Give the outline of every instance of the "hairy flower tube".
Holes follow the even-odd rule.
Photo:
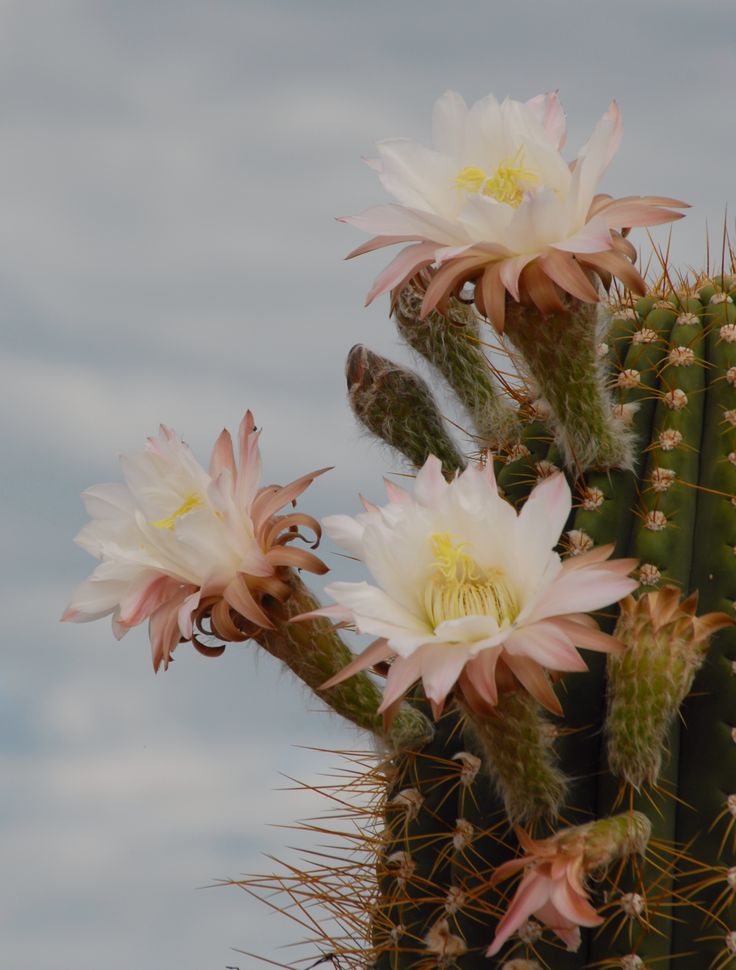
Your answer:
[[[413,494],[387,481],[389,503],[382,507],[365,503],[366,512],[355,517],[335,514],[322,522],[329,536],[353,556],[365,562],[375,582],[334,582],[325,590],[337,603],[312,612],[378,638],[325,687],[333,686],[358,671],[391,660],[381,710],[389,714],[410,686],[420,679],[437,717],[456,683],[468,705],[485,714],[497,703],[499,691],[523,687],[551,711],[562,712],[546,671],[583,671],[587,668],[575,647],[611,652],[621,646],[584,614],[615,602],[638,586],[627,574],[635,566],[634,560],[609,560],[613,546],[601,547],[562,563],[555,549],[571,509],[571,492],[563,474],[555,474],[537,485],[519,513],[499,495],[490,459],[484,466],[469,466],[451,482],[445,481],[439,460],[431,455],[417,475]]]
[[[302,537],[298,529],[306,527],[318,542],[321,528],[312,517],[292,510],[283,516],[277,513],[292,503],[324,469],[304,476],[286,486],[260,486],[261,462],[257,432],[251,412],[246,412],[239,430],[240,462],[236,463],[232,439],[227,429],[217,438],[208,472],[197,461],[189,448],[173,430],[162,426],[157,438],[149,438],[142,455],[120,457],[125,484],[99,484],[82,493],[91,520],[77,536],[77,543],[102,562],[76,590],[62,620],[87,622],[110,614],[117,639],[148,618],[154,669],[167,665],[178,642],[190,640],[204,654],[218,655],[225,647],[208,647],[199,641],[197,632],[211,634],[223,641],[245,640],[260,629],[272,627],[264,597],[284,601],[290,594],[285,572],[291,567],[322,574],[328,570],[314,553],[288,545]]]
[[[635,292],[644,293],[644,282],[633,264],[637,252],[622,232],[632,227],[652,226],[682,217],[668,206],[683,207],[684,202],[660,196],[629,196],[617,199],[597,193],[597,186],[619,146],[622,128],[618,106],[613,101],[573,163],[568,164],[560,153],[566,137],[566,120],[556,92],[538,96],[525,103],[507,99],[500,103],[491,95],[468,107],[460,94],[449,91],[436,101],[433,114],[433,149],[400,137],[378,143],[378,159],[371,161],[384,188],[396,201],[341,220],[375,236],[349,255],[354,256],[399,243],[409,243],[378,276],[366,302],[389,290],[400,288],[427,266],[437,269],[423,299],[424,316],[470,282],[475,283],[475,304],[499,331],[503,331],[507,292],[517,301],[533,302],[544,314],[561,310],[563,292],[589,303],[599,301],[595,274],[606,280],[615,275]]]

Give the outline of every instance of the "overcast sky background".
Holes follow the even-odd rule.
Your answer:
[[[490,92],[522,99],[559,87],[569,118],[568,152],[574,154],[614,96],[625,119],[623,144],[602,188],[615,195],[652,193],[685,197],[694,207],[674,231],[675,262],[701,265],[706,219],[718,238],[727,202],[733,212],[736,147],[736,7],[731,0],[514,1],[436,0],[208,0],[0,0],[0,385],[3,662],[0,697],[0,969],[13,970],[215,970],[256,965],[230,948],[251,949],[288,964],[293,928],[233,889],[199,889],[214,879],[265,867],[260,855],[294,839],[269,825],[312,812],[313,804],[278,792],[281,771],[312,779],[331,762],[293,745],[366,746],[248,644],[212,662],[181,646],[170,672],[153,677],[144,629],[117,645],[106,622],[77,627],[57,622],[72,589],[94,565],[71,541],[85,520],[78,492],[93,483],[118,479],[117,453],[137,451],[161,420],[180,430],[204,462],[222,425],[235,426],[248,406],[262,426],[266,476],[281,483],[329,463],[337,467],[312,487],[302,506],[315,514],[356,510],[356,492],[381,497],[381,476],[397,462],[359,437],[344,401],[343,357],[357,340],[403,360],[383,301],[366,311],[362,301],[386,254],[341,261],[363,237],[332,218],[384,201],[374,176],[360,161],[380,138],[404,134],[428,141],[432,100],[451,86],[471,100]]]

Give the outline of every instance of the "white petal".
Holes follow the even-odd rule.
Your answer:
[[[439,245],[463,245],[472,241],[463,230],[462,226],[455,220],[450,220],[431,213],[395,204],[374,207],[354,216],[343,217],[339,220],[372,234],[405,237],[409,239],[436,241]]]
[[[509,227],[514,217],[514,210],[511,206],[500,203],[494,199],[479,193],[469,194],[458,214],[458,221],[463,227],[466,232],[468,239],[476,243],[495,243],[509,251],[507,235]]]
[[[526,102],[526,107],[533,112],[536,118],[543,127],[555,149],[561,151],[566,138],[567,128],[566,117],[557,92],[548,92],[548,93],[536,96]]]
[[[574,205],[573,215],[575,224],[569,228],[577,228],[583,224],[598,184],[620,144],[621,132],[620,111],[613,101],[597,124],[590,139],[579,152],[570,189],[570,198]]]
[[[124,485],[118,483],[94,485],[82,492],[82,497],[86,511],[91,518],[98,519],[129,517],[134,507],[134,501],[128,488]]]
[[[443,476],[441,460],[431,454],[417,474],[415,482],[414,494],[417,502],[429,508],[436,508],[442,496],[450,486]]]
[[[361,560],[364,559],[363,539],[365,530],[365,526],[356,519],[344,514],[338,514],[322,518],[322,525],[329,538],[350,554]]]
[[[431,700],[438,704],[442,703],[456,682],[469,657],[467,647],[447,644],[437,644],[437,645],[422,647],[418,652],[421,665],[421,673],[426,695]]]
[[[589,669],[565,633],[551,623],[538,623],[518,628],[504,641],[504,648],[510,653],[529,657],[547,669],[565,671],[584,671]]]
[[[482,644],[483,648],[493,645],[499,633],[499,627],[494,617],[490,616],[468,616],[441,622],[435,629],[435,633],[438,638],[451,643],[460,643],[472,645],[478,650]]]
[[[419,210],[451,218],[455,216],[458,204],[457,190],[453,182],[458,170],[452,159],[408,139],[391,139],[378,144],[381,163],[380,180],[384,188],[403,205]]]
[[[572,501],[570,489],[565,477],[562,473],[556,473],[535,486],[519,514],[518,523],[519,545],[532,554],[537,551],[547,553],[556,546],[571,511]]]
[[[354,583],[344,582],[336,582],[325,587],[325,592],[340,605],[352,610],[358,631],[386,637],[393,648],[402,655],[422,644],[434,639],[433,632],[426,621],[410,612],[398,603],[387,593],[365,582]]]
[[[598,610],[617,602],[638,587],[638,581],[601,569],[589,569],[572,571],[557,578],[544,592],[536,604],[529,618],[530,622],[553,616]]]
[[[461,95],[453,91],[448,91],[435,101],[432,118],[433,144],[437,150],[449,156],[459,158],[464,154],[465,127],[468,111],[467,105]]]

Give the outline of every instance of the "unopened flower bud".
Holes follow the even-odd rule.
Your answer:
[[[442,417],[431,390],[423,379],[408,369],[377,354],[362,345],[355,345],[347,357],[346,374],[350,406],[358,419],[369,431],[406,457],[411,464],[418,468],[424,464],[430,454],[437,456],[442,463],[444,473],[448,477],[464,467],[465,462],[447,433]]]
[[[608,656],[609,692],[606,726],[609,764],[613,772],[638,790],[645,783],[654,785],[658,778],[668,730],[691,686],[696,673],[704,661],[711,635],[723,627],[733,625],[733,620],[723,613],[710,613],[696,617],[697,593],[683,600],[675,586],[665,586],[636,600],[630,597],[622,601],[621,614],[614,634],[627,647],[623,652]]]

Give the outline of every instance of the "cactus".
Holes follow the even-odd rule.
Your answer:
[[[397,970],[438,967],[572,970],[597,967],[648,970],[736,967],[736,636],[732,621],[736,583],[736,277],[720,276],[673,288],[665,275],[644,298],[620,297],[603,322],[574,301],[550,318],[516,305],[507,314],[506,348],[520,359],[524,381],[504,395],[493,358],[480,360],[478,326],[467,307],[450,300],[443,318],[435,311],[422,334],[418,300],[411,289],[394,299],[400,333],[443,375],[471,416],[479,442],[495,441],[499,488],[506,499],[521,507],[535,482],[560,467],[577,496],[560,553],[569,558],[606,543],[638,561],[639,590],[602,621],[626,645],[623,653],[591,658],[588,673],[565,674],[557,692],[564,698],[565,717],[551,717],[524,691],[501,694],[496,710],[484,718],[461,697],[445,711],[429,741],[400,743],[383,733],[379,760],[368,769],[375,796],[358,823],[366,835],[360,892],[356,886],[352,904],[361,910],[360,932],[332,938],[332,951],[339,966]],[[401,404],[372,396],[369,411],[362,402],[368,363],[387,364],[362,349],[351,353],[348,371],[349,397],[359,421],[418,466],[433,449],[443,451],[449,478],[463,465],[425,385],[414,377],[392,377],[391,392]],[[525,881],[543,873],[551,843],[572,866],[572,844],[580,853],[578,906],[595,910],[576,953],[567,950],[568,930],[527,919],[490,960],[485,954],[515,890],[502,876],[526,869]],[[346,904],[331,875],[294,874],[293,898],[317,900],[338,919]],[[432,415],[415,421],[377,420],[381,407],[395,415]],[[418,715],[432,715],[418,687],[409,700]],[[366,775],[355,774],[340,798],[347,801]],[[468,385],[475,379],[483,406],[474,411]],[[498,416],[496,435],[484,424],[492,412]],[[581,354],[571,360],[573,329]]]
[[[92,520],[77,538],[102,563],[76,591],[63,619],[84,621],[110,615],[117,636],[148,618],[154,668],[167,667],[178,644],[190,641],[204,656],[221,656],[226,643],[252,639],[283,663],[339,715],[373,737],[373,755],[352,754],[337,784],[324,789],[337,814],[332,822],[304,824],[332,840],[312,852],[313,866],[239,882],[274,906],[273,891],[287,893],[286,913],[311,932],[315,961],[353,970],[473,970],[490,965],[506,970],[736,970],[736,275],[722,274],[675,282],[662,258],[662,276],[648,292],[627,232],[680,219],[687,203],[657,195],[612,198],[595,190],[620,141],[621,113],[613,101],[572,164],[562,159],[566,120],[555,92],[521,103],[488,97],[469,109],[458,93],[447,92],[435,103],[433,151],[399,138],[382,142],[374,166],[395,203],[342,219],[375,235],[350,255],[408,243],[378,276],[367,301],[390,291],[398,332],[465,412],[470,455],[457,445],[427,380],[359,344],[349,352],[346,371],[349,403],[360,425],[417,471],[414,493],[388,481],[388,505],[324,520],[329,535],[365,562],[377,584],[334,582],[325,590],[336,602],[323,608],[296,573],[324,574],[328,567],[313,553],[322,529],[310,515],[291,508],[324,468],[283,485],[261,485],[260,434],[247,411],[238,432],[238,461],[229,431],[217,437],[208,472],[165,425],[140,456],[122,459],[125,486],[100,485],[84,493]],[[338,631],[350,626],[377,638],[355,658]],[[627,287],[606,310],[600,297],[614,282]]]

